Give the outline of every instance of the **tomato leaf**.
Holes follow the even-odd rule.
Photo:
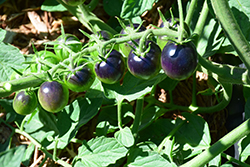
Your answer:
[[[26,147],[24,145],[20,145],[20,146],[12,148],[6,151],[0,153],[0,166],[5,167],[15,167],[20,166],[20,165],[22,161],[22,159],[24,155]]]
[[[125,19],[126,18],[132,18],[137,16],[141,16],[145,11],[150,10],[151,10],[153,5],[155,2],[155,0],[146,0],[148,1],[142,0],[125,0],[123,4],[121,13],[120,17]]]
[[[45,0],[41,6],[41,10],[51,12],[63,12],[68,10],[63,6],[63,5],[59,3],[55,0]]]
[[[103,0],[103,6],[106,13],[111,16],[120,16],[121,11],[122,9],[123,1],[121,0]]]
[[[7,32],[6,30],[0,28],[0,41],[1,43],[4,39]]]
[[[119,159],[125,156],[126,155],[128,150],[122,145],[114,138],[99,137],[97,138],[91,139],[90,141],[86,142],[84,142],[82,146],[78,148],[78,154],[74,159],[74,160],[78,160],[78,164],[84,164],[83,166],[99,167],[100,166],[107,166],[114,163]],[[82,163],[79,163],[79,159],[80,161]]]
[[[126,127],[122,129],[121,129],[115,133],[115,138],[122,144],[126,147],[130,147],[133,146],[133,145],[135,141],[135,140],[132,133],[130,128]]]
[[[110,99],[114,99],[119,100],[125,99],[129,101],[132,101],[138,98],[139,97],[144,95],[150,92],[153,87],[154,86],[167,77],[165,76],[167,75],[160,73],[155,77],[151,79],[147,80],[142,80],[135,77],[131,74],[128,72],[127,72],[123,80],[123,84],[121,86],[120,83],[119,83],[108,85],[110,84],[102,84],[103,86],[104,92],[106,97]]]
[[[26,132],[31,134],[35,139],[42,143],[42,145],[48,149],[54,149],[55,141],[51,142],[46,138],[57,138],[59,141],[57,147],[63,149],[76,134],[79,128],[85,124],[97,114],[102,103],[102,98],[89,99],[85,98],[81,98],[76,100],[71,104],[65,107],[65,109],[59,112],[56,116],[52,113],[47,112],[41,109],[31,119],[31,121],[27,122],[24,126]],[[27,116],[30,117],[32,116]]]
[[[0,70],[1,76],[0,80],[1,82],[9,80],[9,78],[12,72],[13,72],[12,68],[19,69],[21,69],[25,67],[26,66],[22,64],[25,60],[24,56],[21,54],[19,49],[9,44],[2,42],[0,42]]]

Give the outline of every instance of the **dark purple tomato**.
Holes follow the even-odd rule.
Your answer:
[[[15,111],[15,112],[21,115],[27,115],[33,112],[37,106],[37,98],[36,94],[32,91],[21,90],[21,91],[16,94],[13,101],[13,107]]]
[[[155,76],[159,71],[161,67],[160,63],[161,51],[158,45],[156,44],[152,41],[147,41],[145,45],[146,45],[146,48],[150,47],[150,48],[149,52],[144,54],[138,55],[132,50],[129,55],[127,61],[128,70],[129,70],[131,74],[138,78],[146,80],[151,78]]]
[[[169,22],[169,27],[170,29],[178,31],[179,24],[180,24],[178,19],[177,18],[173,19],[175,20],[174,23],[170,17],[169,19],[167,19],[168,24]],[[159,48],[163,49],[165,45],[166,45],[169,40],[168,41],[166,37],[168,36],[158,36],[157,39],[157,44],[161,47]],[[190,31],[188,26],[184,21],[184,28],[185,30],[184,37],[189,37],[190,35]],[[159,27],[160,28],[166,27],[165,23],[166,24],[167,23],[162,22]]]
[[[95,75],[94,73],[92,64],[89,64],[85,66],[80,70],[79,70],[72,74],[68,75],[65,79],[65,83],[69,89],[75,92],[81,92],[85,91],[89,89],[93,83],[95,79]]]
[[[59,81],[45,81],[40,87],[38,91],[38,99],[41,106],[46,110],[50,112],[55,113],[60,111],[67,105],[69,98],[69,91],[66,85],[63,83]]]
[[[132,25],[135,27],[132,27],[129,25],[128,24],[125,30],[123,28],[122,31],[119,33],[122,34],[132,34],[132,33],[145,31],[146,29],[143,25],[137,24],[136,23]],[[126,42],[128,43],[123,43],[119,44],[119,50],[123,55],[127,57],[129,54],[131,50],[131,47],[128,45],[134,46],[133,42],[131,41]],[[139,43],[139,39],[135,39],[137,40],[133,40],[137,43]],[[136,30],[139,26],[141,27],[138,30],[137,32]]]
[[[120,52],[116,51],[117,50],[112,50],[110,54],[107,58],[106,61],[101,61],[101,62],[96,64],[95,67],[95,72],[98,79],[102,82],[108,84],[113,84],[119,81],[122,77],[124,73],[125,69],[125,61],[123,57]]]
[[[68,58],[70,53],[64,48],[61,45],[63,44],[71,50],[71,51],[76,53],[80,51],[82,47],[82,44],[79,39],[75,36],[71,34],[65,34],[65,37],[64,35],[60,35],[56,40],[56,42],[59,42],[59,44],[54,45],[54,50],[55,54],[61,58],[61,60],[63,60],[67,58]]]
[[[66,4],[72,6],[77,6],[83,4],[85,0],[61,0]]]
[[[197,52],[195,47],[192,42],[190,42],[183,44],[177,44],[173,42],[168,42],[164,48],[161,55],[161,65],[166,75],[173,79],[179,80],[183,80],[186,79],[191,76],[196,69],[198,63]]]

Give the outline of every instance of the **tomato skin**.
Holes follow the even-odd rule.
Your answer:
[[[131,74],[140,79],[142,79],[146,80],[151,78],[155,76],[159,71],[161,67],[160,63],[161,51],[158,45],[156,44],[152,41],[147,41],[145,45],[146,45],[146,48],[148,48],[150,44],[150,49],[148,53],[147,53],[143,56],[139,56],[134,53],[134,51],[131,51],[129,55],[127,60],[128,70],[129,70]]]
[[[122,29],[120,33],[121,34],[125,34],[137,32],[141,32],[146,30],[146,29],[142,24],[141,27],[137,30],[139,31],[135,31],[135,29],[136,29],[141,25],[139,24],[135,23],[133,24],[134,28],[133,28],[129,25],[128,24],[126,30]],[[128,56],[131,50],[131,47],[128,45],[134,46],[133,42],[131,41],[126,42],[128,43],[123,43],[119,44],[119,51],[126,57]],[[137,40],[133,40],[137,43],[139,43],[139,39],[135,39]]]
[[[36,94],[32,91],[20,90],[22,91],[17,92],[15,95],[13,102],[13,107],[16,113],[20,114],[21,115],[27,115],[33,112],[37,106],[38,102],[37,103],[37,98]]]
[[[95,68],[95,72],[98,79],[102,82],[108,84],[113,84],[119,81],[122,77],[125,70],[125,61],[123,57],[120,52],[116,51],[117,50],[112,50],[109,56],[106,60],[107,61],[101,61],[100,63],[96,63]]]
[[[72,6],[77,6],[83,4],[85,0],[61,0],[66,4]]]
[[[38,94],[38,100],[41,106],[47,111],[54,113],[61,111],[67,104],[69,99],[69,91],[66,85],[60,81],[46,81],[39,87]]]
[[[56,65],[57,64],[60,62],[60,58],[53,53],[54,52],[48,51],[43,50],[41,51],[40,51],[36,54],[40,57],[39,58],[43,59],[43,60]],[[36,62],[35,64],[31,64],[30,68],[31,72],[36,72],[34,73],[38,72],[38,65]],[[47,70],[51,69],[51,67],[44,65],[42,65],[41,68],[41,70],[45,71],[49,71]],[[34,61],[35,61],[37,57],[35,54],[32,59]]]
[[[182,44],[177,44],[173,42],[168,42],[164,48],[161,55],[161,65],[166,75],[173,79],[179,80],[183,80],[186,79],[191,76],[196,69],[198,62],[197,52],[195,47],[192,42],[190,42],[180,45]]]
[[[95,75],[94,73],[92,63],[90,66],[90,64],[85,66],[80,70],[75,72],[75,74],[67,75],[69,76],[65,77],[65,83],[69,89],[75,92],[81,92],[85,91],[89,89],[93,83],[95,79]]]
[[[71,34],[65,34],[65,36],[61,35],[54,41],[61,43],[59,44],[54,45],[54,51],[57,56],[60,57],[61,60],[63,60],[67,58],[68,58],[70,53],[65,49],[61,46],[60,45],[60,44],[64,44],[65,45],[71,50],[76,53],[80,51],[82,47],[82,44],[79,39],[75,36]]]

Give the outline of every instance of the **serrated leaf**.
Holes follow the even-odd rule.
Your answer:
[[[132,101],[138,98],[139,97],[144,95],[150,92],[153,87],[167,77],[166,76],[164,73],[159,73],[158,75],[151,79],[147,80],[142,80],[135,77],[131,74],[128,72],[127,71],[123,80],[123,84],[121,85],[118,83],[110,85],[111,84],[103,84],[103,88],[105,93],[105,96],[110,99],[114,99],[119,100],[125,99],[129,101]]]
[[[74,159],[80,159],[82,164],[85,166],[97,167],[102,166],[107,166],[114,163],[119,159],[125,156],[126,155],[128,150],[122,145],[114,138],[98,137],[99,138],[92,139],[86,143],[83,144],[78,150],[78,156]]]
[[[161,155],[156,152],[152,151],[144,151],[140,148],[136,148],[131,150],[129,156],[131,156],[134,158],[129,158],[128,165],[128,167],[153,167],[151,166],[158,167],[165,167],[163,166],[170,167],[176,167],[176,165],[175,164],[170,162],[166,159],[161,156]]]
[[[120,17],[123,18],[132,18],[137,16],[141,16],[145,11],[150,10],[151,10],[155,1],[156,0],[146,0],[148,1],[142,0],[125,0],[123,4],[121,13]]]
[[[22,159],[24,155],[25,151],[25,147],[26,148],[24,145],[20,145],[20,146],[13,148],[10,149],[6,151],[0,153],[0,166],[3,167],[16,167],[21,165]]]
[[[19,69],[21,69],[25,67],[25,65],[22,65],[22,62],[26,61],[25,60],[24,56],[21,54],[19,49],[9,44],[2,42],[0,42],[0,77],[1,75],[0,82],[1,82],[9,80],[9,78],[12,72],[13,72],[12,68]]]
[[[52,113],[47,112],[41,109],[30,119],[31,115],[26,117],[31,120],[24,125],[25,131],[37,140],[42,143],[42,145],[48,149],[53,149],[56,142],[47,141],[50,135],[53,139],[57,138],[59,142],[58,143],[57,148],[63,149],[70,141],[76,134],[78,130],[81,126],[85,124],[97,114],[102,103],[102,98],[89,99],[85,98],[81,98],[76,100],[71,104],[65,107],[66,108],[55,115]]]
[[[130,128],[126,127],[122,129],[121,129],[115,133],[115,138],[122,144],[127,147],[130,147],[134,145],[135,140]]]
[[[59,3],[55,0],[45,0],[42,5],[41,8],[41,10],[51,12],[63,12],[68,10],[63,6],[63,5]]]

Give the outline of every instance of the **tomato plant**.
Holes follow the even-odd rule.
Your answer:
[[[62,1],[68,5],[73,6],[75,6],[80,5],[84,3],[85,0],[64,0]]]
[[[49,17],[54,17],[53,28],[49,30],[47,35],[38,31],[32,38],[39,40],[30,46],[30,40],[25,50],[14,47],[17,42],[9,44],[9,33],[12,29],[11,21],[21,16],[26,9],[21,10],[19,15],[5,19],[10,1],[3,4],[4,14],[0,11],[2,28],[8,27],[8,31],[0,28],[0,103],[1,107],[0,130],[5,138],[0,141],[0,166],[48,166],[47,162],[66,167],[77,166],[182,166],[249,166],[250,150],[249,106],[250,76],[249,13],[250,7],[249,0],[193,0],[172,2],[151,0],[120,0],[86,1],[46,0],[41,7],[27,9],[46,10],[50,12],[36,12],[43,15],[41,21],[46,22],[47,28],[51,27]],[[20,23],[16,21],[14,26],[29,29],[25,19],[25,26],[15,26]],[[14,143],[16,136],[20,137],[21,143]],[[72,21],[77,28],[68,28]],[[81,32],[84,37],[80,41],[77,37]],[[58,18],[65,15],[71,19]],[[60,30],[56,27],[62,22]],[[31,94],[25,90],[33,90]],[[55,39],[57,33],[62,33]],[[36,106],[35,95],[38,101]],[[65,12],[58,14],[59,10]],[[29,11],[28,16],[32,19]]]

